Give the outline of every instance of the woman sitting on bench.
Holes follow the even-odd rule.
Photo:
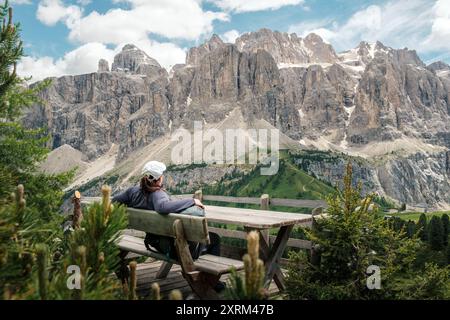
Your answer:
[[[166,167],[163,163],[156,161],[150,161],[143,167],[140,185],[132,187],[113,197],[112,201],[120,203],[132,208],[141,209],[153,210],[161,214],[177,213],[196,216],[205,216],[204,206],[200,200],[191,198],[179,200],[171,200],[169,196],[163,187],[164,178],[164,174]],[[206,246],[190,243],[191,254],[195,260],[202,254],[210,254],[220,256],[220,238],[217,234],[209,232],[210,241],[210,245]],[[172,258],[176,259],[176,254],[173,245],[173,239],[165,239],[163,237],[147,234],[146,241],[146,245],[149,250],[148,243],[152,247],[163,253],[169,254]]]

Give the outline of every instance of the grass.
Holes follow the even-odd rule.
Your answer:
[[[260,174],[260,167],[257,167],[247,174],[238,176],[232,176],[226,177],[218,184],[204,188],[204,194],[218,194],[230,196],[253,197],[259,197],[263,194],[269,194],[271,198],[299,199],[324,200],[328,195],[332,194],[336,191],[332,186],[309,175],[299,167],[293,163],[291,156],[286,153],[281,153],[280,156],[279,170],[277,174],[270,176],[265,176]],[[295,212],[306,212],[300,208],[271,207],[271,210]],[[239,205],[239,207],[254,208],[252,205]]]

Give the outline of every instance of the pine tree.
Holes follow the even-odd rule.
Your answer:
[[[433,216],[429,224],[428,239],[430,246],[433,250],[438,251],[442,250],[444,247],[444,230],[443,226],[442,221],[439,217],[435,216]]]
[[[448,244],[446,250],[447,264],[450,265],[450,244]]]
[[[415,235],[416,231],[416,225],[413,220],[409,220],[407,223],[406,228],[406,232],[408,237],[411,238]]]
[[[418,234],[420,239],[423,241],[427,241],[428,236],[427,232],[428,233],[427,229],[428,227],[426,215],[423,213],[422,213],[419,218],[417,225]]]
[[[395,231],[392,223],[395,221],[384,220],[376,210],[369,210],[373,200],[373,195],[361,196],[361,183],[356,188],[352,184],[352,166],[348,164],[344,182],[343,191],[339,190],[338,194],[328,198],[327,218],[316,220],[316,227],[307,231],[308,238],[319,247],[321,256],[320,263],[313,264],[307,255],[303,253],[291,253],[287,282],[287,292],[290,299],[357,299],[392,298],[396,296],[398,288],[394,287],[398,278],[407,274],[415,258],[414,252],[419,246],[418,240],[405,237],[405,231]],[[381,275],[382,290],[368,290],[367,285],[367,269],[371,264],[380,267]]]
[[[449,242],[448,240],[450,231],[450,224],[449,217],[447,214],[443,214],[441,218],[443,227],[443,233],[444,241],[444,245],[447,246]]]
[[[16,72],[16,65],[23,55],[23,45],[20,39],[20,24],[13,22],[13,11],[7,0],[0,8],[0,106],[0,176],[2,180],[0,187],[0,199],[5,200],[13,189],[19,184],[25,185],[28,193],[28,205],[40,211],[44,216],[58,209],[61,203],[62,195],[61,189],[67,184],[72,176],[67,174],[57,175],[46,175],[36,172],[36,165],[45,158],[49,151],[45,145],[48,139],[43,129],[27,129],[19,122],[23,109],[41,102],[37,94],[50,83],[47,80],[30,88],[26,83],[25,79],[20,78]]]
[[[23,45],[20,39],[20,25],[13,22],[13,11],[7,0],[0,8],[0,182],[0,258],[0,273],[2,277],[0,284],[0,295],[12,298],[22,295],[28,286],[35,268],[34,260],[36,244],[41,243],[47,246],[52,253],[57,245],[56,239],[60,239],[61,235],[59,225],[61,218],[58,212],[62,203],[63,187],[69,182],[70,174],[54,175],[47,175],[36,172],[37,164],[44,159],[49,150],[45,146],[46,138],[43,130],[34,130],[26,129],[19,120],[23,109],[39,102],[38,92],[49,83],[44,82],[31,88],[27,86],[25,80],[19,77],[16,72],[16,65],[23,55]]]

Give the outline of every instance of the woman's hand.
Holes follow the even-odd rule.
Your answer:
[[[194,199],[194,201],[195,205],[203,209],[205,209],[205,208],[201,201],[197,199]]]

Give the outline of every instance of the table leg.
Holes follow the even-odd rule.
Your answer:
[[[276,274],[278,276],[281,271],[279,264],[279,261],[286,247],[291,232],[293,228],[293,224],[288,226],[281,227],[279,231],[273,246],[266,261],[266,279],[265,286],[268,287],[271,281]],[[281,290],[285,288],[284,283],[281,283],[282,289],[277,282],[277,284]],[[282,273],[280,278],[283,279]]]
[[[262,260],[265,262],[266,270],[268,269],[268,261],[270,254],[269,238],[267,238],[261,237],[260,243],[261,255]],[[284,290],[286,286],[284,280],[284,276],[280,268],[278,267],[275,271],[274,277],[273,278],[279,290]],[[265,286],[269,288],[270,282],[271,281],[267,282]]]
[[[264,262],[266,267],[266,273],[269,266],[269,262],[268,260],[270,256],[270,236],[268,230],[255,229],[249,228],[244,228],[247,233],[254,230],[259,232],[260,238],[260,254],[261,258]],[[283,274],[281,270],[278,265],[275,271],[273,276],[269,279],[273,278],[279,290],[284,290],[286,287]],[[267,289],[270,285],[270,281],[266,281],[265,286]]]

